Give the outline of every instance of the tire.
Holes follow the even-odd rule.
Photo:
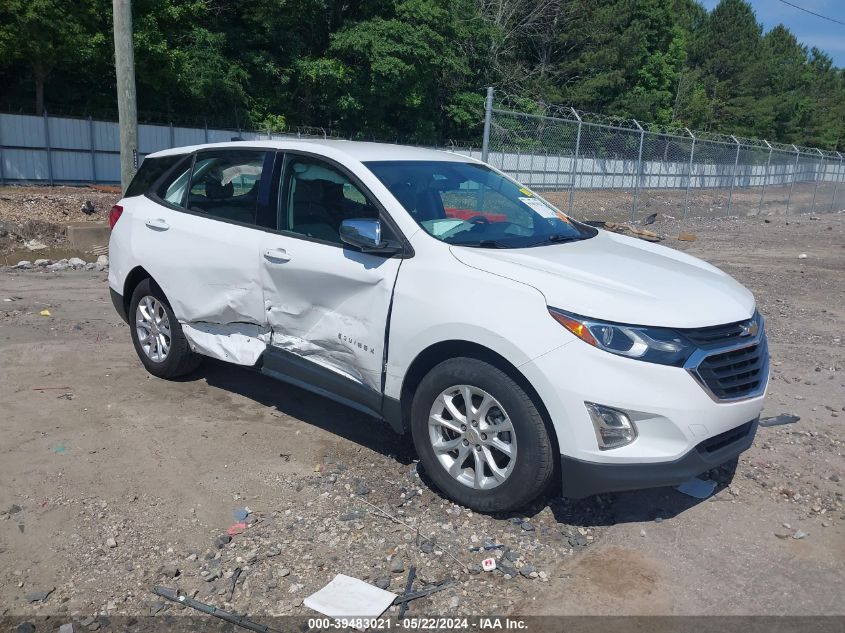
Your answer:
[[[133,344],[140,360],[149,373],[161,378],[172,379],[194,372],[201,363],[202,356],[192,351],[179,323],[162,291],[156,283],[148,278],[138,284],[131,297],[128,316]],[[149,327],[145,328],[138,325],[142,316],[139,312],[139,306],[143,300],[145,304],[144,309],[149,315],[149,306],[153,305],[157,313],[166,315],[169,326],[169,346],[164,354],[160,354],[158,359],[154,358],[156,354],[147,350],[138,330],[150,332]],[[158,342],[154,342],[153,348],[158,349]],[[167,338],[162,328],[161,333]]]
[[[434,483],[446,496],[464,506],[483,512],[509,511],[525,507],[548,487],[555,469],[552,441],[543,419],[531,397],[507,374],[486,362],[471,358],[455,358],[443,362],[433,368],[422,380],[413,397],[411,413],[411,429],[415,447],[426,472]],[[466,392],[472,402],[472,413],[478,413],[477,425],[460,433],[447,427],[460,427],[459,421],[467,421],[465,399]],[[461,447],[444,452],[458,440],[469,452],[461,463]],[[504,479],[496,478],[488,462],[492,458],[498,473]],[[457,416],[451,416],[449,407],[443,405],[450,398]],[[513,460],[500,451],[499,447],[515,452]],[[496,402],[483,413],[488,397]],[[484,433],[499,428],[514,431]],[[430,423],[430,418],[441,421],[449,426],[444,427],[437,421]],[[461,474],[449,474],[449,467]],[[482,473],[479,485],[477,470]],[[446,413],[431,416],[442,410]],[[474,468],[480,462],[481,469]]]

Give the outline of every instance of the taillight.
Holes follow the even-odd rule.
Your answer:
[[[110,229],[113,229],[115,225],[120,218],[123,212],[123,207],[120,205],[114,205],[111,209],[109,213],[109,218],[108,218]]]

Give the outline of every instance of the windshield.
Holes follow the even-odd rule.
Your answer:
[[[595,229],[576,222],[538,197],[484,165],[449,161],[380,161],[364,163],[393,194],[425,231],[439,240],[452,244],[488,248],[518,248],[585,239],[596,235]]]

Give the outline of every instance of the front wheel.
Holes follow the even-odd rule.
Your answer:
[[[432,480],[448,497],[463,505],[479,511],[506,511],[523,507],[544,491],[554,472],[552,443],[542,417],[530,396],[508,375],[490,364],[471,358],[455,358],[440,363],[423,378],[413,398],[411,427],[414,443],[421,461]]]

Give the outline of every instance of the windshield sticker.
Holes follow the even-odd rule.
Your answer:
[[[558,212],[540,200],[532,197],[519,197],[519,200],[524,204],[543,217],[549,219],[559,218],[560,217]]]
[[[534,195],[527,189],[523,187],[520,187],[519,190],[522,193],[526,196],[531,197]]]

